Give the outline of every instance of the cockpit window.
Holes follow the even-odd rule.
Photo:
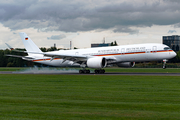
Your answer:
[[[171,48],[167,47],[165,47],[164,50],[171,50]]]

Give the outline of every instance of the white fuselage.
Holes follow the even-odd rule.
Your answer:
[[[168,48],[167,50],[168,46],[161,44],[154,43],[150,43],[148,44],[141,44],[127,45],[108,47],[103,47],[93,48],[83,49],[69,50],[65,50],[55,51],[51,52],[51,53],[63,55],[76,55],[87,56],[87,58],[98,57],[102,57],[108,59],[112,59],[116,61],[116,63],[125,62],[134,62],[153,61],[158,61],[166,59],[170,59],[176,56],[176,54],[173,50],[169,49]],[[37,55],[36,53],[36,59],[32,60],[34,62],[54,66],[79,66],[81,65],[77,63],[73,63],[73,62],[68,60],[64,62],[63,59],[57,58],[51,60],[51,57],[43,57],[43,55]]]

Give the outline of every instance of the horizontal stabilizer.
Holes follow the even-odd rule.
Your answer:
[[[10,44],[5,43],[8,47],[10,50],[14,50],[14,48],[9,45]]]
[[[7,54],[4,56],[14,57],[21,58],[27,60],[33,60],[34,58],[26,56],[22,56],[14,55]]]
[[[11,51],[20,52],[27,53],[21,50],[17,50],[10,46],[9,44],[5,43]]]

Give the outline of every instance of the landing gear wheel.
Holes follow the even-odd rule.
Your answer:
[[[94,72],[97,74],[104,74],[105,72],[105,70],[103,69],[99,69],[101,70],[96,69]]]
[[[93,71],[97,74],[99,73],[99,70],[97,70]]]
[[[89,74],[90,72],[90,70],[79,70],[80,75],[81,74],[85,73],[86,75],[86,73]]]
[[[79,73],[82,74],[85,72],[83,70],[79,70]]]
[[[90,70],[86,70],[86,73],[90,73]]]
[[[163,69],[166,69],[166,67],[167,66],[163,65]]]

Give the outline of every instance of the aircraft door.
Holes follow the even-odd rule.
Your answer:
[[[125,53],[125,48],[122,48],[121,50],[121,54],[124,55]]]
[[[43,56],[43,61],[46,61],[46,59],[44,55]]]
[[[157,51],[157,46],[153,46],[152,51],[152,53],[156,53]]]

